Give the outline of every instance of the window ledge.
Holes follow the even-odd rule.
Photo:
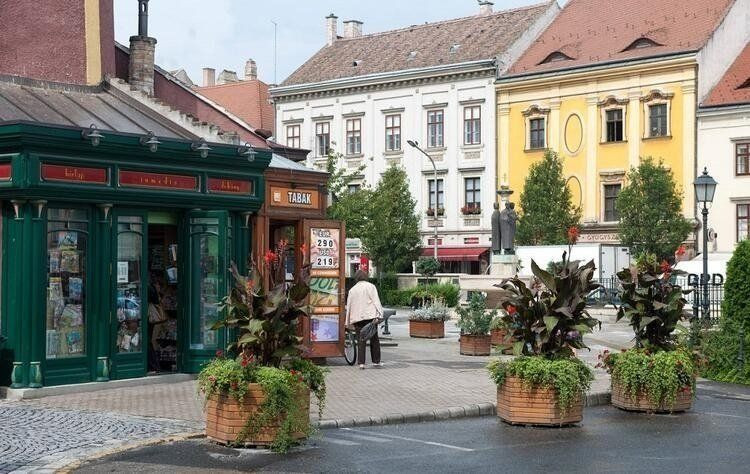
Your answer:
[[[465,144],[461,146],[461,150],[464,151],[472,151],[481,150],[484,146],[483,142],[478,144]]]
[[[667,139],[671,139],[673,138],[672,135],[661,135],[659,136],[649,136],[643,137],[643,140],[652,140]]]
[[[629,142],[626,140],[622,140],[618,141],[600,141],[600,145],[611,145],[622,144],[626,144]]]
[[[546,147],[542,147],[538,148],[525,148],[524,151],[526,153],[543,152],[548,150],[548,148]]]
[[[401,156],[404,154],[403,150],[387,150],[383,152],[384,156],[390,156],[388,157],[397,156]]]
[[[349,159],[354,159],[363,158],[364,156],[364,154],[360,153],[359,154],[345,155],[344,158]]]
[[[426,150],[429,153],[441,153],[446,151],[448,149],[444,146],[440,147],[427,147]]]

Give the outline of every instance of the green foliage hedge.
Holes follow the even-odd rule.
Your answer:
[[[706,362],[704,366],[702,376],[724,382],[750,384],[750,365],[747,361],[750,355],[750,241],[746,240],[738,245],[727,266],[721,322],[718,331],[710,331],[705,334],[703,339],[702,350]],[[744,331],[744,343],[745,361],[743,365],[739,360],[741,331]]]
[[[414,298],[423,299],[428,302],[432,300],[439,299],[443,300],[446,306],[452,308],[458,306],[460,291],[458,286],[448,283],[444,284],[433,284],[401,290],[391,289],[383,289],[380,293],[381,301],[384,305],[391,306],[411,306]]]

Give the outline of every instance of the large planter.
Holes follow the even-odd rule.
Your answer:
[[[665,404],[656,405],[650,401],[646,393],[642,390],[637,393],[634,398],[617,380],[612,379],[612,390],[611,399],[612,405],[618,408],[629,411],[656,413],[666,413],[686,411],[692,407],[693,396],[692,389],[688,391],[679,390],[676,395],[674,405],[670,406]]]
[[[409,320],[409,331],[410,337],[419,338],[444,338],[444,321],[440,320]]]
[[[491,335],[460,335],[460,355],[479,356],[488,356],[491,352]]]
[[[492,329],[490,334],[491,338],[491,345],[495,346],[500,345],[509,344],[505,340],[507,334],[507,330],[503,329]],[[507,347],[501,351],[504,354],[512,354],[513,352],[512,347]]]
[[[248,419],[256,414],[266,398],[264,391],[260,384],[251,383],[242,403],[226,394],[220,394],[209,397],[206,404],[206,436],[211,440],[224,444],[239,444],[247,446],[268,446],[272,444],[279,430],[281,420],[276,420],[261,429],[255,434],[251,434],[238,442],[238,436],[246,425]],[[309,420],[310,390],[306,387],[298,393],[298,402],[302,410],[304,418]],[[291,436],[297,441],[306,438],[306,433],[295,433]]]
[[[527,425],[560,426],[578,423],[582,420],[583,408],[583,396],[579,397],[565,413],[559,408],[557,395],[553,389],[525,386],[520,378],[513,376],[508,376],[497,390],[497,414],[500,419],[511,424]]]

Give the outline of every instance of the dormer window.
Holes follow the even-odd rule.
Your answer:
[[[355,67],[359,66],[361,63],[361,61],[359,60],[355,60],[354,62],[353,60],[352,66]]]
[[[647,37],[642,37],[637,39],[624,49],[623,52],[638,49],[648,48],[650,47],[663,46]]]
[[[560,51],[555,51],[547,56],[544,60],[538,64],[544,64],[563,61],[572,60],[573,58]]]

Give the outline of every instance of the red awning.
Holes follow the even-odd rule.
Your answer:
[[[488,247],[438,247],[438,260],[443,261],[479,261],[481,256],[491,249]],[[434,247],[426,247],[422,249],[422,256],[427,257],[432,257],[434,254]]]

